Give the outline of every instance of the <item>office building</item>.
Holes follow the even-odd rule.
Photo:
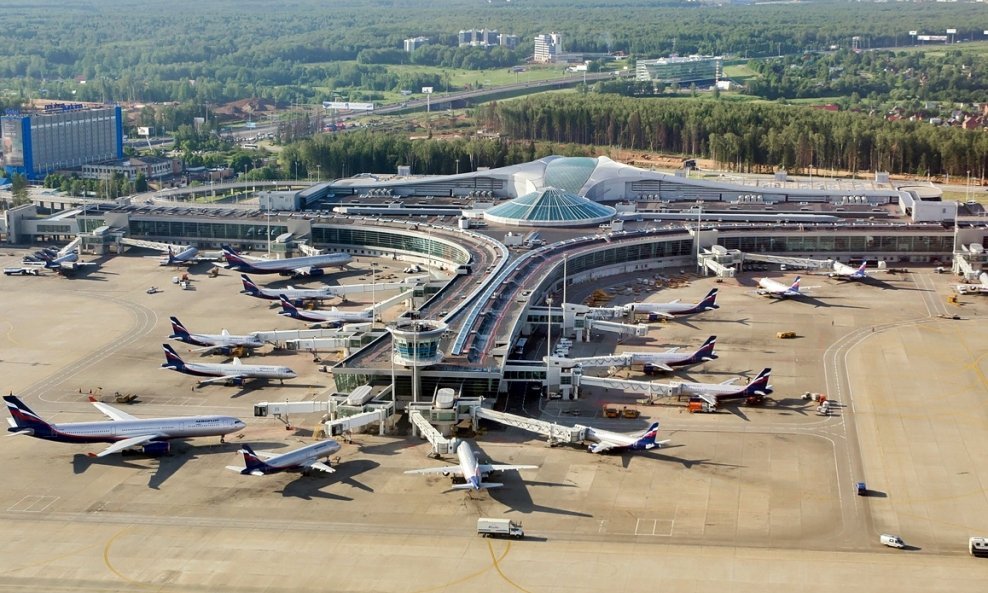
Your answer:
[[[5,115],[0,120],[0,132],[2,139],[4,167],[8,175],[21,174],[32,180],[40,180],[53,171],[79,167],[85,164],[123,157],[123,121],[120,106],[86,108],[77,104],[54,104],[46,107],[43,111]]]
[[[722,74],[720,57],[695,55],[686,57],[674,57],[649,60],[638,60],[636,68],[636,81],[649,81],[673,84],[714,81],[718,80]]]
[[[563,49],[561,34],[555,33],[544,34],[536,35],[534,41],[534,53],[533,60],[538,63],[554,63]]]
[[[420,36],[413,38],[405,39],[403,43],[404,43],[404,52],[411,53],[420,47],[429,44],[430,39],[425,37]]]

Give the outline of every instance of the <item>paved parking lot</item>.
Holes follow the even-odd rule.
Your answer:
[[[285,385],[246,389],[214,385],[192,391],[194,378],[158,369],[172,314],[196,332],[299,328],[263,302],[240,295],[239,277],[229,272],[210,279],[197,267],[191,292],[178,290],[155,261],[130,256],[111,259],[87,279],[0,277],[0,372],[4,385],[48,419],[62,421],[102,419],[84,399],[90,389],[139,394],[141,402],[125,409],[138,417],[216,412],[239,415],[249,428],[223,446],[216,438],[191,441],[160,460],[132,454],[91,461],[87,447],[20,438],[4,439],[0,469],[7,478],[0,494],[0,524],[9,536],[0,541],[0,587],[11,590],[96,591],[533,591],[641,590],[645,585],[685,591],[866,590],[952,591],[983,582],[985,565],[965,555],[967,536],[988,533],[987,468],[978,446],[988,425],[983,354],[987,341],[976,328],[988,305],[968,296],[958,309],[944,304],[950,278],[919,271],[872,287],[807,277],[804,285],[819,285],[817,301],[775,302],[754,295],[751,276],[719,284],[721,309],[687,321],[656,324],[646,339],[593,346],[622,350],[694,346],[716,333],[720,358],[685,373],[692,380],[717,381],[771,367],[775,402],[712,415],[690,415],[673,406],[641,407],[647,417],[660,419],[668,448],[639,455],[593,456],[578,447],[547,448],[541,441],[513,430],[491,430],[477,439],[478,457],[500,463],[539,465],[539,469],[501,475],[505,488],[477,494],[449,490],[449,478],[405,475],[403,470],[436,465],[426,444],[412,438],[360,435],[340,450],[336,473],[322,478],[289,474],[251,478],[223,469],[242,462],[236,452],[239,441],[272,450],[305,444],[319,417],[294,418],[292,431],[277,420],[252,418],[254,402],[307,399],[331,387],[331,376],[319,371],[310,354],[261,355],[252,362],[286,364],[301,374]],[[648,422],[597,418],[603,401],[634,403],[634,397],[588,389],[579,402],[550,402],[545,417],[628,431],[643,428]],[[480,539],[473,532],[478,515],[521,519],[530,537],[520,542]],[[826,393],[840,405],[831,417],[819,417],[801,396],[806,391]],[[692,299],[716,284],[700,279],[687,287],[659,292],[649,300]],[[916,549],[901,552],[879,546],[877,533],[896,532]],[[850,491],[853,480],[867,479],[873,496],[858,498]],[[777,331],[796,331],[796,340],[778,340]],[[961,314],[958,321],[935,317],[944,310]],[[144,294],[152,283],[166,289],[158,295]]]

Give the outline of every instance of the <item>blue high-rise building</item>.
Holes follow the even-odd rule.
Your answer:
[[[84,164],[123,157],[123,123],[121,107],[117,106],[86,108],[78,104],[57,104],[47,106],[44,110],[25,113],[10,112],[0,118],[0,135],[2,139],[3,164],[8,175],[21,174],[32,180],[40,180],[53,171],[79,167]]]

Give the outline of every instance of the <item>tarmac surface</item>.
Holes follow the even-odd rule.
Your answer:
[[[539,469],[499,475],[506,487],[476,494],[449,490],[449,477],[404,475],[404,470],[450,463],[427,458],[428,445],[414,438],[357,434],[341,450],[332,475],[247,477],[223,469],[243,462],[236,452],[241,441],[269,451],[307,444],[319,417],[293,418],[294,431],[275,419],[252,417],[255,402],[310,399],[333,386],[308,353],[271,353],[269,347],[244,362],[289,365],[301,376],[284,384],[241,388],[218,385],[192,389],[195,378],[159,369],[173,314],[195,333],[299,328],[302,324],[276,315],[267,302],[239,295],[239,277],[228,270],[212,279],[196,267],[190,292],[168,282],[175,272],[131,255],[107,259],[99,270],[81,278],[0,277],[0,373],[5,385],[48,421],[78,421],[104,419],[85,399],[91,389],[112,404],[112,392],[139,394],[139,404],[117,406],[139,417],[216,413],[237,415],[249,424],[243,434],[180,443],[163,459],[126,454],[93,460],[85,454],[105,446],[60,444],[23,437],[2,439],[0,512],[0,590],[220,592],[337,591],[427,592],[436,591],[793,591],[955,591],[984,584],[988,563],[967,556],[967,537],[988,534],[988,460],[979,454],[988,422],[985,333],[977,327],[988,311],[988,298],[968,295],[959,306],[944,302],[954,278],[919,268],[867,285],[804,274],[804,285],[819,286],[805,302],[758,297],[751,274],[717,284],[709,278],[650,295],[625,291],[613,301],[695,299],[718,285],[721,309],[685,320],[653,325],[648,337],[618,343],[605,335],[582,347],[600,352],[698,347],[708,335],[718,335],[718,359],[669,378],[714,382],[772,367],[773,400],[760,407],[739,406],[716,414],[688,414],[678,405],[641,406],[641,420],[599,418],[602,402],[636,405],[634,396],[584,389],[578,401],[529,402],[527,408],[553,420],[631,432],[658,418],[669,447],[639,454],[594,456],[575,446],[548,448],[531,434],[492,429],[475,440],[478,457],[500,463],[539,465]],[[520,541],[482,539],[474,531],[480,516],[520,519],[528,536]],[[804,392],[827,393],[836,413],[820,417]],[[910,547],[896,551],[878,544],[879,532],[901,535]],[[852,485],[866,480],[871,496],[855,497]],[[14,265],[21,254],[5,249],[0,264]],[[796,331],[798,338],[780,341],[778,331]],[[179,342],[180,355],[195,357]],[[164,292],[145,294],[151,284]]]

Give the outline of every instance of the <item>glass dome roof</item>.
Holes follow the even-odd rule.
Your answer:
[[[614,208],[596,203],[588,199],[554,187],[535,191],[489,209],[483,214],[486,220],[507,224],[533,226],[578,226],[589,225],[606,221],[613,217],[616,212]]]

